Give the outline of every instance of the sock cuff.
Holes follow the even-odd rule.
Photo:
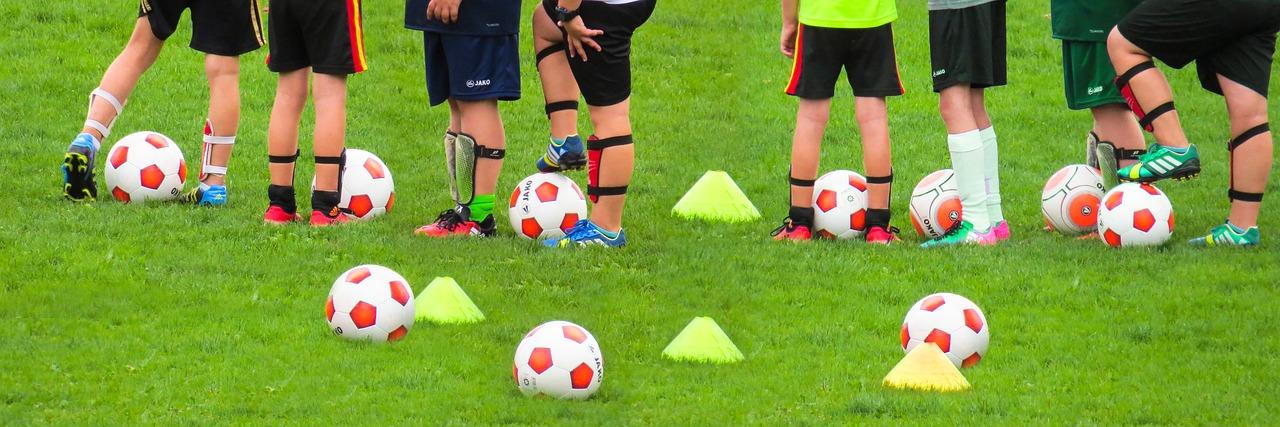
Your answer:
[[[970,131],[964,132],[957,134],[948,134],[948,147],[951,152],[967,152],[981,149],[983,140],[979,131],[975,129]]]
[[[993,141],[996,139],[996,134],[994,130],[994,125],[986,128],[978,130],[980,136],[984,142]]]

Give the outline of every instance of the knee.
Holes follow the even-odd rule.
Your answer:
[[[237,78],[239,71],[239,61],[237,57],[229,57],[214,55],[207,55],[205,63],[205,67],[206,77],[211,81],[226,78]]]
[[[863,124],[883,122],[887,120],[887,111],[883,108],[858,108],[855,113],[855,117],[858,123]]]
[[[824,124],[829,121],[830,110],[829,105],[825,104],[812,103],[802,100],[797,115],[799,120],[813,123]],[[859,119],[860,121],[862,112],[858,110]]]
[[[939,114],[946,120],[966,116],[971,116],[972,114],[969,103],[967,102],[961,102],[950,97],[944,96],[940,98],[939,107]]]
[[[1118,27],[1113,27],[1108,36],[1106,42],[1108,53],[1113,56],[1118,53],[1128,53],[1131,49],[1128,48],[1131,44],[1120,32]]]

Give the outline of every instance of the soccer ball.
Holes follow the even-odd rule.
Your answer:
[[[1103,181],[1099,171],[1095,168],[1084,165],[1069,165],[1055,172],[1044,186],[1042,192],[1042,211],[1046,224],[1052,229],[1066,234],[1077,235],[1093,231],[1096,229],[1100,201],[1104,192]]]
[[[866,179],[858,173],[846,170],[836,170],[825,174],[815,181],[813,190],[814,224],[817,234],[822,237],[844,239],[860,236],[866,228],[867,188]]]
[[[184,187],[187,171],[183,155],[178,146],[169,138],[159,133],[143,131],[131,134],[119,140],[110,150],[107,157],[105,174],[107,187],[116,200],[127,203],[154,200],[172,200],[177,198]]]
[[[1149,184],[1125,183],[1117,186],[1104,195],[1098,218],[1098,229],[1101,239],[1112,247],[1160,245],[1169,240],[1174,229],[1174,217],[1170,201],[1159,189]]]
[[[926,238],[935,238],[940,237],[955,224],[962,220],[962,210],[960,196],[956,184],[953,169],[944,169],[932,173],[923,178],[913,190],[909,205],[909,213],[913,226],[919,235]]]
[[[405,336],[414,323],[415,313],[414,296],[407,280],[389,268],[370,264],[355,267],[345,272],[336,279],[331,288],[325,306],[325,315],[329,326],[335,335],[352,340],[368,340],[376,342],[397,341]]]
[[[560,237],[581,218],[585,218],[587,213],[586,202],[580,189],[572,179],[557,173],[538,173],[527,177],[518,184],[511,195],[509,203],[509,218],[512,227],[521,236],[527,239],[544,239]]]
[[[390,211],[394,202],[394,182],[390,170],[381,159],[368,151],[348,148],[342,176],[342,184],[339,207],[349,218],[367,220],[384,214]],[[313,177],[311,189],[315,190],[315,178]]]
[[[905,352],[909,352],[922,343],[934,343],[955,366],[967,368],[979,362],[987,350],[990,336],[989,327],[981,310],[971,301],[961,296],[949,293],[937,293],[925,297],[914,304],[906,315],[901,328],[901,343]]]
[[[527,396],[545,395],[557,398],[586,399],[599,390],[603,377],[603,358],[596,340],[585,328],[566,321],[550,321],[537,326],[526,335],[517,348],[514,357],[513,376],[520,391]]]

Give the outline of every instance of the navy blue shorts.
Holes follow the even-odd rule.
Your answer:
[[[471,101],[494,99],[508,101],[520,99],[521,91],[518,46],[518,35],[482,36],[424,32],[426,83],[431,106],[438,105],[450,99]]]

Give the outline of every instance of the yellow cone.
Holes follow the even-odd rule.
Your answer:
[[[725,171],[707,171],[676,204],[672,210],[672,214],[684,218],[731,222],[744,222],[759,219],[762,215]]]
[[[415,298],[415,319],[428,321],[440,324],[458,324],[479,322],[485,319],[484,315],[452,277],[437,277]]]
[[[714,363],[732,363],[744,360],[744,356],[714,320],[708,317],[695,317],[662,352],[663,356],[673,360]]]
[[[922,343],[909,352],[888,374],[883,381],[884,385],[891,388],[927,391],[951,392],[966,390],[971,387],[967,380],[955,366],[934,343]]]

